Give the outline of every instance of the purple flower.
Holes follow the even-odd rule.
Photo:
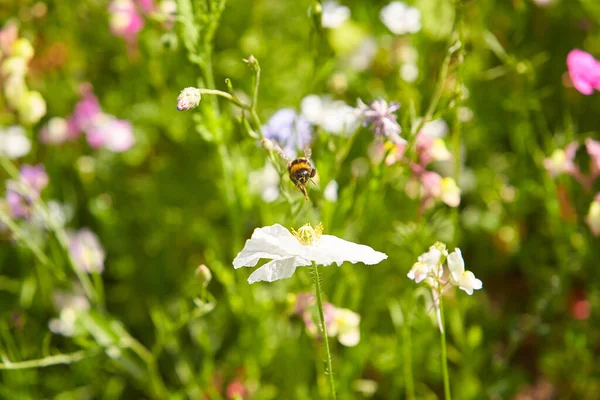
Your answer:
[[[31,216],[31,205],[34,199],[38,198],[41,192],[47,185],[49,181],[44,166],[40,164],[35,166],[24,164],[20,171],[19,182],[12,180],[7,181],[6,201],[13,216],[19,218],[25,218]]]
[[[74,234],[70,235],[69,248],[69,252],[75,266],[81,270],[90,273],[100,273],[104,270],[105,253],[96,235],[87,228],[83,228]]]
[[[578,49],[574,49],[567,55],[567,63],[569,74],[575,88],[581,93],[585,95],[591,95],[595,89],[600,91],[600,61],[596,60],[591,54]]]
[[[287,157],[291,159],[296,157],[298,151],[302,151],[309,145],[311,138],[311,124],[303,117],[299,115],[292,109],[281,109],[271,116],[267,124],[263,128],[265,138],[275,141],[279,144]]]
[[[369,125],[376,137],[384,137],[396,144],[401,143],[406,143],[406,140],[400,137],[401,129],[400,125],[396,122],[397,116],[393,113],[401,107],[398,103],[393,102],[388,105],[386,101],[382,99],[373,100],[368,106],[358,98],[358,108],[362,116],[365,120],[364,124],[365,126]]]

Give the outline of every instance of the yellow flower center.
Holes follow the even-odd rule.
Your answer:
[[[323,231],[323,227],[320,222],[314,229],[310,224],[306,224],[299,228],[297,231],[292,228],[291,232],[294,236],[301,244],[306,245],[314,245],[318,243]]]

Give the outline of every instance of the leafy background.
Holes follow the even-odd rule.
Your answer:
[[[472,297],[448,291],[446,298],[451,385],[455,399],[593,399],[600,398],[597,264],[598,242],[583,221],[594,193],[585,191],[567,176],[553,180],[543,168],[543,159],[572,140],[598,137],[599,95],[583,96],[569,86],[565,58],[573,47],[600,54],[600,8],[593,0],[556,0],[546,7],[531,1],[464,1],[461,6],[464,41],[464,64],[453,58],[435,115],[446,120],[451,127],[447,142],[450,150],[458,127],[463,175],[458,181],[463,191],[460,207],[453,209],[441,203],[419,215],[419,204],[404,193],[410,170],[401,166],[370,162],[368,151],[374,136],[363,127],[352,141],[317,129],[311,146],[320,184],[308,187],[312,203],[307,203],[284,175],[280,186],[289,196],[267,204],[251,189],[250,172],[264,167],[268,155],[247,132],[238,110],[224,100],[205,96],[195,111],[179,112],[175,108],[178,91],[187,86],[207,86],[206,74],[190,58],[186,42],[193,41],[202,56],[211,48],[215,87],[226,91],[225,78],[230,78],[238,94],[251,95],[253,72],[244,61],[252,53],[261,64],[257,111],[263,122],[283,106],[298,109],[304,95],[327,93],[352,105],[380,97],[400,102],[399,122],[410,133],[414,115],[424,115],[438,84],[439,72],[453,35],[456,5],[449,1],[409,1],[422,12],[422,31],[413,35],[393,36],[378,18],[385,1],[343,1],[352,11],[351,20],[334,31],[316,27],[309,1],[227,1],[211,44],[203,45],[211,21],[219,0],[178,1],[179,10],[191,5],[200,35],[195,39],[180,20],[172,30],[148,19],[134,49],[110,33],[106,1],[9,1],[0,8],[0,21],[15,21],[36,50],[27,83],[45,97],[48,109],[43,122],[27,128],[35,148],[19,163],[44,163],[51,179],[42,199],[55,199],[74,208],[67,229],[88,227],[98,235],[107,255],[102,281],[105,305],[95,305],[80,321],[84,332],[71,338],[50,333],[47,322],[59,314],[51,298],[57,290],[74,290],[67,259],[54,234],[48,231],[41,244],[62,274],[42,266],[32,253],[7,231],[0,252],[0,354],[3,364],[83,351],[84,359],[64,365],[0,371],[0,397],[9,399],[174,398],[227,398],[227,386],[238,381],[251,399],[327,399],[322,343],[306,334],[302,321],[291,315],[293,294],[312,290],[309,271],[300,270],[289,280],[247,285],[248,270],[234,270],[231,262],[255,227],[279,223],[290,228],[322,221],[326,232],[387,252],[389,259],[376,266],[346,265],[321,270],[327,301],[361,314],[361,343],[349,349],[333,341],[334,371],[340,398],[398,399],[406,396],[409,367],[413,372],[416,398],[442,398],[439,335],[432,313],[427,314],[427,293],[405,277],[418,255],[437,239],[462,249],[468,267],[485,283]],[[123,154],[91,149],[83,140],[52,147],[38,141],[38,132],[48,117],[69,115],[78,99],[78,86],[89,81],[105,111],[132,122],[137,145]],[[376,38],[379,48],[368,70],[355,71],[346,62],[347,56],[367,35]],[[410,44],[418,51],[418,79],[410,84],[399,78],[399,51]],[[203,290],[193,270],[202,262],[211,269],[210,295],[195,303]],[[334,177],[340,186],[337,203],[324,199],[323,186]],[[585,319],[573,313],[574,299],[584,298],[592,311]],[[472,111],[472,120],[456,122],[457,100]],[[0,114],[4,126],[19,123],[7,107]],[[572,215],[566,217],[557,193],[567,193]],[[469,96],[459,101],[453,88],[460,78]],[[47,9],[41,16],[33,11],[42,3]],[[348,155],[339,164],[339,153],[348,150]]]

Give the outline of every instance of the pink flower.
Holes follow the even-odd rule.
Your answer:
[[[600,91],[600,62],[594,58],[591,54],[578,49],[574,49],[567,55],[567,63],[569,74],[575,88],[581,93],[585,95],[591,95],[595,89]]]
[[[108,8],[110,15],[110,28],[113,35],[121,37],[128,41],[134,41],[144,25],[144,20],[138,11],[135,2],[132,0],[114,0],[109,4]]]
[[[571,174],[572,175],[577,173],[578,169],[574,162],[576,152],[577,152],[579,145],[575,140],[567,145],[564,150],[560,149],[555,150],[550,158],[546,158],[544,161],[544,166],[551,176],[555,177],[563,173]]]
[[[34,166],[25,164],[21,168],[19,182],[11,180],[7,181],[6,200],[12,215],[19,218],[28,217],[31,213],[31,207],[33,200],[39,197],[41,192],[47,185],[49,180],[43,165],[39,164]],[[25,189],[21,186],[25,185]]]
[[[91,128],[97,119],[102,114],[102,110],[98,100],[91,90],[86,90],[83,95],[83,99],[76,104],[73,114],[68,120],[69,136],[75,138],[82,132],[84,132]]]
[[[590,157],[592,162],[592,166],[596,175],[600,172],[600,141],[597,141],[590,138],[586,138],[585,143],[586,149]]]
[[[113,116],[106,114],[102,114],[96,118],[93,125],[86,132],[86,137],[89,144],[94,148],[105,148],[114,152],[123,152],[130,149],[134,145],[135,141],[131,124],[127,121],[117,119]]]
[[[105,253],[97,236],[87,228],[85,228],[69,236],[69,253],[76,267],[83,271],[90,273],[100,273],[104,270]]]

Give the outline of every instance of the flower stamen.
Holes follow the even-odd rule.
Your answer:
[[[312,246],[318,244],[321,236],[323,232],[323,228],[322,223],[319,223],[314,229],[309,222],[298,229],[297,231],[292,228],[291,231],[293,235],[301,244],[306,245]]]

